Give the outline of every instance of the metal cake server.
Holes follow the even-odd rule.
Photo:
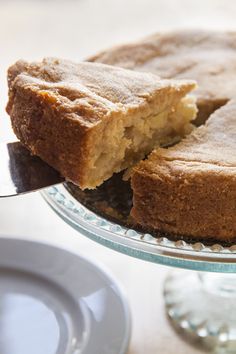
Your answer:
[[[0,143],[0,198],[14,196],[34,191],[63,182],[64,180],[57,171],[44,162],[38,157],[32,156],[26,148],[18,142],[12,143]]]

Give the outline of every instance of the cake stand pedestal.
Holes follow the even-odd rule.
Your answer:
[[[226,274],[222,275],[209,273],[185,272],[173,272],[167,278],[164,285],[164,295],[167,313],[174,327],[180,329],[185,335],[190,337],[201,344],[206,348],[210,350],[216,350],[219,352],[236,352],[236,277],[231,275]]]
[[[84,235],[101,244],[124,254],[151,262],[195,271],[174,271],[166,280],[164,286],[164,295],[167,313],[173,325],[190,338],[202,345],[208,350],[218,353],[236,353],[236,275],[236,246],[224,247],[218,244],[209,246],[202,243],[188,243],[182,240],[173,241],[165,237],[154,237],[150,234],[127,228],[117,221],[109,221],[110,217],[104,216],[104,209],[100,212],[94,212],[94,206],[98,196],[96,191],[93,198],[93,192],[89,192],[89,203],[84,203],[84,199],[80,197],[82,192],[78,195],[72,194],[69,186],[65,184],[50,188],[42,192],[43,197],[58,215],[70,225]],[[111,198],[108,194],[103,191],[105,198]]]

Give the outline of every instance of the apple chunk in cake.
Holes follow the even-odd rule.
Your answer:
[[[132,166],[144,157],[159,145],[173,142],[191,131],[191,122],[196,116],[196,107],[192,97],[187,95],[196,85],[191,81],[162,80],[153,74],[136,72],[102,64],[84,62],[78,63],[48,57],[41,62],[33,63],[19,61],[8,70],[9,98],[7,110],[10,115],[13,128],[18,138],[33,154],[37,155],[60,172],[65,178],[84,188],[95,188],[115,173]]]

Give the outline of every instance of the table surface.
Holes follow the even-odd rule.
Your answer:
[[[0,73],[0,140],[15,140],[14,136],[10,129],[9,120],[4,109],[7,99],[6,70],[9,65],[21,57],[30,60],[36,60],[46,56],[56,56],[76,60],[80,60],[102,49],[115,44],[136,39],[160,30],[167,30],[177,28],[190,28],[234,29],[235,25],[236,2],[232,0],[207,0],[203,1],[195,0],[184,0],[180,1],[172,0],[74,0],[22,1],[0,0],[0,42],[1,46]],[[166,319],[162,295],[162,288],[163,280],[170,269],[125,256],[105,248],[87,239],[61,221],[46,204],[38,193],[25,196],[0,200],[0,234],[14,236],[20,235],[28,239],[46,240],[58,245],[64,245],[84,255],[104,263],[125,288],[131,307],[133,326],[129,354],[152,354],[156,353],[171,354],[193,354],[202,352],[186,343],[172,328]]]

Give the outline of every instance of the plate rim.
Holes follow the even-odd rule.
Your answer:
[[[12,235],[0,234],[0,248],[2,241],[7,243],[9,242],[13,244],[16,243],[27,243],[35,246],[39,245],[53,249],[56,249],[57,251],[64,252],[68,253],[80,259],[83,263],[87,263],[90,267],[91,270],[96,269],[100,275],[101,280],[103,278],[104,282],[108,287],[108,283],[113,285],[109,286],[110,290],[119,297],[124,316],[125,322],[125,335],[121,342],[120,351],[118,354],[125,354],[127,351],[130,343],[131,335],[132,324],[131,311],[129,304],[128,298],[125,291],[124,286],[117,280],[109,269],[104,264],[97,260],[93,260],[91,256],[86,256],[82,255],[78,252],[75,252],[68,248],[66,245],[62,247],[58,245],[54,242],[50,240],[42,240],[38,237],[35,239],[30,239],[25,237],[21,235]],[[38,274],[34,272],[36,271],[28,270],[32,277],[34,275],[38,276]],[[14,267],[6,267],[12,269],[16,269],[15,265]],[[0,269],[4,266],[0,265]],[[44,276],[39,276],[42,278]]]

